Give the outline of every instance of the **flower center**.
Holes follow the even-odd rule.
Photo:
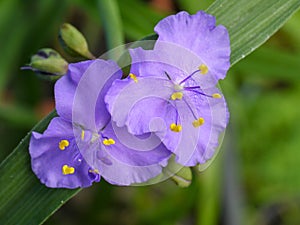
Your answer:
[[[221,94],[217,93],[215,93],[211,95],[206,94],[202,91],[200,86],[185,86],[185,83],[195,75],[199,73],[203,75],[207,74],[209,71],[208,67],[204,64],[201,64],[198,68],[198,69],[193,72],[178,83],[179,84],[174,84],[174,91],[170,97],[170,99],[174,101],[175,107],[176,105],[175,99],[176,100],[183,100],[187,106],[193,116],[193,121],[191,121],[192,125],[196,128],[201,126],[205,123],[205,119],[202,117],[198,117],[196,112],[194,108],[192,108],[190,104],[184,96],[185,91],[189,92],[193,92],[195,94],[204,96],[212,98],[222,98]],[[181,125],[177,123],[178,122],[178,114],[177,112],[176,122],[176,123],[172,123],[170,126],[171,131],[175,132],[179,132],[183,129]],[[165,72],[165,73],[169,79],[170,80],[171,80],[169,75]]]

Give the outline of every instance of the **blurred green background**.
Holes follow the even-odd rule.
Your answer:
[[[191,224],[208,225],[293,225],[300,224],[300,147],[300,30],[299,25],[300,13],[296,13],[285,25],[261,47],[231,68],[225,80],[220,83],[227,99],[231,115],[231,119],[222,148],[216,160],[207,170],[201,173],[194,171],[192,185],[182,190],[170,181],[147,187],[117,187],[109,185],[103,181],[92,187],[84,190],[68,202],[44,224],[51,225],[79,225],[83,224],[96,225],[100,224],[141,225],[155,224],[170,225],[187,225]],[[96,1],[72,0],[45,0],[41,1],[1,0],[0,5],[0,126],[1,144],[0,159],[3,160],[34,125],[54,108],[53,91],[53,83],[40,80],[31,71],[21,71],[20,67],[29,62],[31,56],[43,47],[52,47],[70,60],[64,53],[58,43],[57,36],[60,25],[65,22],[73,24],[86,36],[92,53],[97,56],[108,50],[103,29],[103,18],[99,14]],[[205,9],[214,1],[178,0],[174,1],[162,0],[119,0],[118,3],[126,42],[138,40],[153,33],[153,28],[158,21],[167,15],[183,10],[193,13],[201,9]]]

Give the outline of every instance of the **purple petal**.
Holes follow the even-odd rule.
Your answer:
[[[188,67],[180,67],[182,61],[178,59],[169,51],[165,51],[161,50],[162,51],[145,50],[141,48],[134,49],[129,49],[132,60],[131,70],[130,72],[138,76],[153,76],[158,77],[164,79],[168,79],[166,72],[170,77],[173,81],[178,76],[184,77],[184,74],[190,72],[184,71],[184,68],[192,69],[192,66]],[[191,61],[185,61],[190,65]],[[193,54],[192,60],[196,58]],[[179,47],[176,52],[180,52]],[[197,63],[196,70],[199,63]],[[186,65],[188,64],[183,64]]]
[[[190,50],[182,46],[175,44],[167,42],[158,42],[154,50],[145,50],[141,48],[131,49],[130,52],[132,59],[131,73],[135,74],[135,75],[144,77],[148,76],[165,79],[168,79],[167,74],[173,82],[178,83],[191,74],[196,71],[203,62],[197,55]],[[203,88],[207,88],[212,87],[216,85],[218,81],[214,75],[210,71],[205,75],[198,73],[192,78]]]
[[[155,97],[147,97],[149,98],[144,98],[139,101],[137,101],[130,111],[128,115],[127,124],[129,132],[136,135],[139,135],[150,132],[155,132],[156,135],[163,136],[171,123],[176,120],[177,112],[175,107],[166,99],[159,98]]]
[[[95,61],[93,60],[89,60],[87,61],[80,62],[76,63],[73,63],[69,64],[67,74],[57,81],[55,85],[55,93],[56,109],[58,114],[65,119],[69,121],[73,120],[72,119],[72,107],[76,88],[80,79],[89,66]]]
[[[134,82],[133,80],[129,78],[122,80],[116,80],[111,87],[107,93],[105,97],[105,101],[108,107],[108,110],[112,116],[113,121],[120,127],[124,126],[128,118],[128,114],[135,104],[143,99],[147,98],[152,97],[163,99],[167,99],[171,96],[172,92],[172,84],[169,80],[165,79],[158,78],[144,77],[138,77],[138,82]]]
[[[160,21],[156,26],[154,30],[159,36],[157,44],[162,41],[177,44],[190,50],[196,54],[200,58],[202,62],[208,66],[210,72],[218,79],[223,79],[230,65],[229,58],[230,60],[230,43],[227,29],[223,25],[215,26],[215,18],[211,15],[207,14],[200,10],[196,15],[190,15],[186,12],[181,12],[175,15],[170,16]]]
[[[94,147],[91,148],[83,153],[83,155],[89,164],[100,171],[101,176],[110,183],[120,185],[127,185],[144,182],[156,176],[162,172],[162,166],[165,166],[171,154],[155,135],[150,135],[139,137],[134,136],[128,133],[126,127],[120,128],[112,124],[108,124],[104,131],[100,134],[104,137],[114,139],[116,143],[108,146],[102,144],[102,142],[94,143]]]
[[[69,72],[56,83],[55,88],[56,109],[57,109],[59,115],[68,120],[82,125],[93,130],[103,127],[109,120],[110,116],[106,109],[104,101],[104,96],[111,84],[116,78],[120,78],[122,76],[122,72],[116,63],[112,61],[106,61],[97,59],[89,61],[71,64]]]
[[[71,189],[81,187],[88,187],[94,182],[100,179],[99,175],[92,172],[90,167],[81,156],[76,144],[75,139],[72,135],[73,130],[69,128],[73,127],[61,118],[54,118],[51,122],[47,130],[42,135],[33,131],[30,143],[29,150],[31,158],[32,169],[39,179],[43,183],[48,187],[55,188],[69,188]],[[74,173],[67,174],[63,175],[63,168],[64,166],[70,169],[74,168]],[[69,144],[62,150],[60,150],[59,143],[63,140]]]

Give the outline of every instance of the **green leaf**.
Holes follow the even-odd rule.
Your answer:
[[[27,129],[29,129],[33,126],[38,122],[38,119],[33,110],[30,110],[21,106],[9,105],[1,104],[0,102],[0,119],[1,123],[8,123],[16,127],[23,127]]]
[[[247,60],[244,60],[235,65],[234,70],[244,72],[240,74],[246,74],[245,72],[253,71],[251,78],[255,77],[257,78],[272,79],[280,79],[286,81],[299,82],[300,78],[299,73],[300,69],[299,58],[300,57],[299,53],[297,54],[273,48],[261,47],[247,57]]]
[[[188,11],[190,13],[195,13],[200,10],[202,10],[207,8],[215,1],[211,0],[181,0],[177,0],[177,2],[181,9],[184,10]]]
[[[217,22],[226,26],[229,31],[231,43],[231,61],[232,65],[236,63],[247,55],[254,51],[258,47],[262,44],[284,24],[292,15],[295,12],[300,8],[300,1],[298,0],[254,0],[216,0],[207,11],[207,12],[217,17]]]
[[[81,190],[79,189],[74,190],[64,189],[52,189],[48,188],[39,182],[35,175],[31,170],[30,157],[28,151],[28,146],[31,134],[29,133],[20,143],[12,153],[1,163],[0,168],[0,224],[13,225],[18,224],[27,225],[40,224],[44,221],[51,215],[70,198]],[[55,117],[56,113],[52,112],[32,129],[41,132],[45,129],[52,118]]]
[[[123,21],[124,31],[128,37],[132,40],[138,40],[142,38],[152,32],[153,32],[153,27],[162,19],[166,16],[166,14],[154,10],[145,3],[138,0],[128,0],[126,1],[122,0],[118,0],[120,7],[120,11]]]
[[[0,95],[2,95],[8,82],[19,69],[20,66],[19,61],[23,53],[29,54],[46,38],[48,38],[49,32],[55,23],[56,24],[60,18],[66,6],[66,1],[60,1],[56,0],[52,1],[47,0],[36,2],[35,5],[36,13],[32,13],[33,7],[29,2],[25,2],[13,0],[11,1],[1,1],[0,6],[0,38],[2,59],[0,61]],[[38,39],[36,34],[39,34]],[[58,4],[61,7],[57,7]],[[53,16],[54,12],[56,16]],[[26,18],[28,19],[21,19]]]

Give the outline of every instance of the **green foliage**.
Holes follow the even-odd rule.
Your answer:
[[[28,133],[26,137],[22,140],[13,153],[1,163],[0,168],[1,173],[0,182],[0,224],[39,224],[45,220],[67,200],[80,190],[56,189],[50,189],[41,184],[35,176],[30,170],[30,159],[28,151],[28,146],[31,133]],[[50,121],[56,114],[54,111],[34,127],[33,130],[42,132],[45,129]]]

